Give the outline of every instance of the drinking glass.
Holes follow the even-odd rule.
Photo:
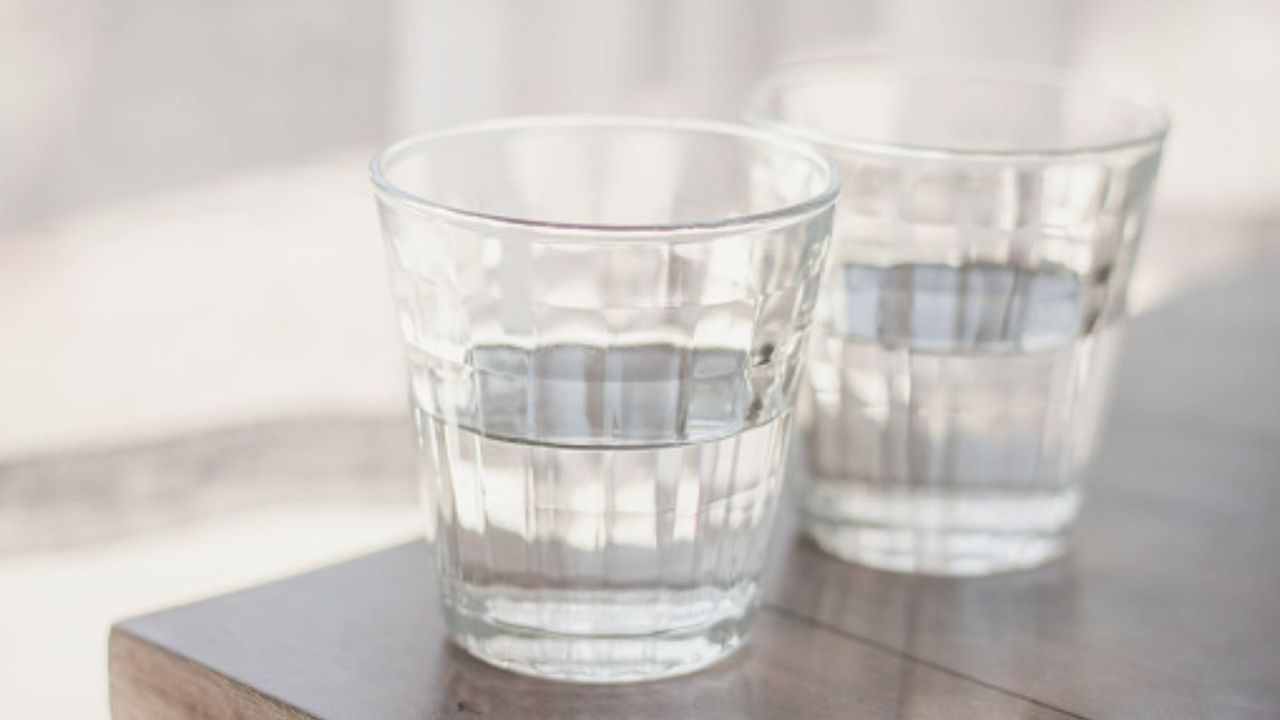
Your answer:
[[[391,146],[375,159],[372,170],[409,365],[429,527],[449,633],[456,642],[486,662],[528,674],[586,682],[641,680],[693,671],[742,644],[758,597],[757,579],[772,524],[810,321],[829,241],[838,182],[832,165],[806,145],[747,128],[709,122],[601,117],[538,117],[480,123],[420,136]]]
[[[820,547],[841,558],[885,569],[943,575],[978,575],[1038,565],[1059,554],[1082,501],[1081,476],[1100,434],[1128,283],[1167,128],[1164,112],[1126,96],[1083,87],[1046,71],[954,67],[942,62],[846,58],[784,66],[757,84],[745,112],[754,124],[814,142],[838,166],[845,188],[838,205],[833,251],[819,306],[800,412],[809,470],[803,497],[807,531]]]

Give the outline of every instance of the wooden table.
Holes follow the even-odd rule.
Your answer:
[[[112,706],[116,718],[292,718],[418,720],[430,718],[1276,718],[1280,717],[1280,272],[1270,267],[1231,284],[1199,292],[1133,322],[1117,385],[1117,403],[1071,554],[1037,571],[975,580],[916,578],[872,571],[836,562],[796,536],[788,514],[776,543],[756,635],[747,649],[719,666],[685,678],[634,686],[582,687],[538,681],[490,668],[444,642],[427,547],[418,541],[296,578],[119,623],[110,640]]]

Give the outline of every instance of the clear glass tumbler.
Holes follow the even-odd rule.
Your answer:
[[[814,142],[838,166],[845,188],[837,209],[836,238],[819,306],[801,411],[809,470],[803,497],[808,532],[822,548],[841,558],[891,570],[947,575],[977,575],[1034,566],[1058,555],[1081,502],[1080,476],[1101,431],[1113,356],[1128,283],[1167,127],[1163,111],[1123,96],[1082,88],[1043,71],[951,68],[938,61],[907,62],[849,58],[785,66],[761,81],[748,101],[747,116],[753,123]]]
[[[829,241],[838,182],[832,165],[806,145],[733,125],[692,121],[598,117],[541,117],[474,124],[410,139],[384,150],[372,167],[403,335],[407,346],[426,500],[447,622],[454,641],[491,664],[539,676],[589,682],[640,680],[688,672],[720,658],[743,642],[757,598],[757,578],[772,525],[806,339]]]

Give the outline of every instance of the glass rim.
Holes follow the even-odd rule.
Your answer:
[[[370,178],[379,197],[389,202],[466,222],[568,236],[661,236],[664,240],[674,236],[722,234],[729,230],[758,228],[801,219],[833,205],[840,192],[840,180],[835,163],[807,142],[762,129],[725,121],[675,117],[608,114],[542,114],[538,115],[516,115],[456,124],[410,136],[387,146],[375,155],[369,166]],[[810,162],[822,183],[822,188],[799,201],[764,211],[736,214],[704,221],[644,224],[567,222],[472,210],[443,203],[403,189],[389,178],[389,168],[398,160],[426,149],[431,145],[453,139],[484,134],[539,129],[570,129],[640,129],[693,135],[698,134],[734,139],[784,150]]]
[[[783,63],[769,70],[752,86],[742,110],[743,121],[827,148],[869,154],[944,160],[1032,160],[1095,156],[1154,146],[1161,147],[1170,127],[1170,115],[1162,104],[1143,95],[1106,83],[1090,82],[1071,70],[1027,63],[1007,64],[935,55],[918,55],[899,57],[881,54],[846,54],[810,58]],[[804,76],[823,71],[851,71],[881,78],[924,77],[989,83],[995,85],[1034,87],[1054,92],[1063,97],[1092,97],[1147,114],[1152,121],[1151,130],[1108,142],[1082,143],[1055,148],[1010,149],[947,148],[940,145],[840,137],[806,125],[787,120],[766,109],[765,96],[789,85],[802,84]]]

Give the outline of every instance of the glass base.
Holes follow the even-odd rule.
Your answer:
[[[1037,567],[1063,554],[1066,546],[1066,533],[1083,500],[1079,485],[1066,485],[1034,490],[906,488],[841,480],[812,482],[806,494],[806,532],[821,549],[841,559],[888,571],[943,576],[980,576]]]
[[[1037,567],[1058,557],[1064,552],[1066,544],[1063,536],[1008,536],[978,532],[901,530],[833,523],[811,519],[806,532],[822,550],[842,560],[892,572],[955,577],[983,576]]]
[[[554,680],[584,683],[629,683],[671,677],[694,672],[728,656],[745,643],[758,592],[755,582],[724,591],[534,591],[510,588],[474,587],[456,582],[445,595],[445,614],[452,640],[480,660],[513,672]]]

